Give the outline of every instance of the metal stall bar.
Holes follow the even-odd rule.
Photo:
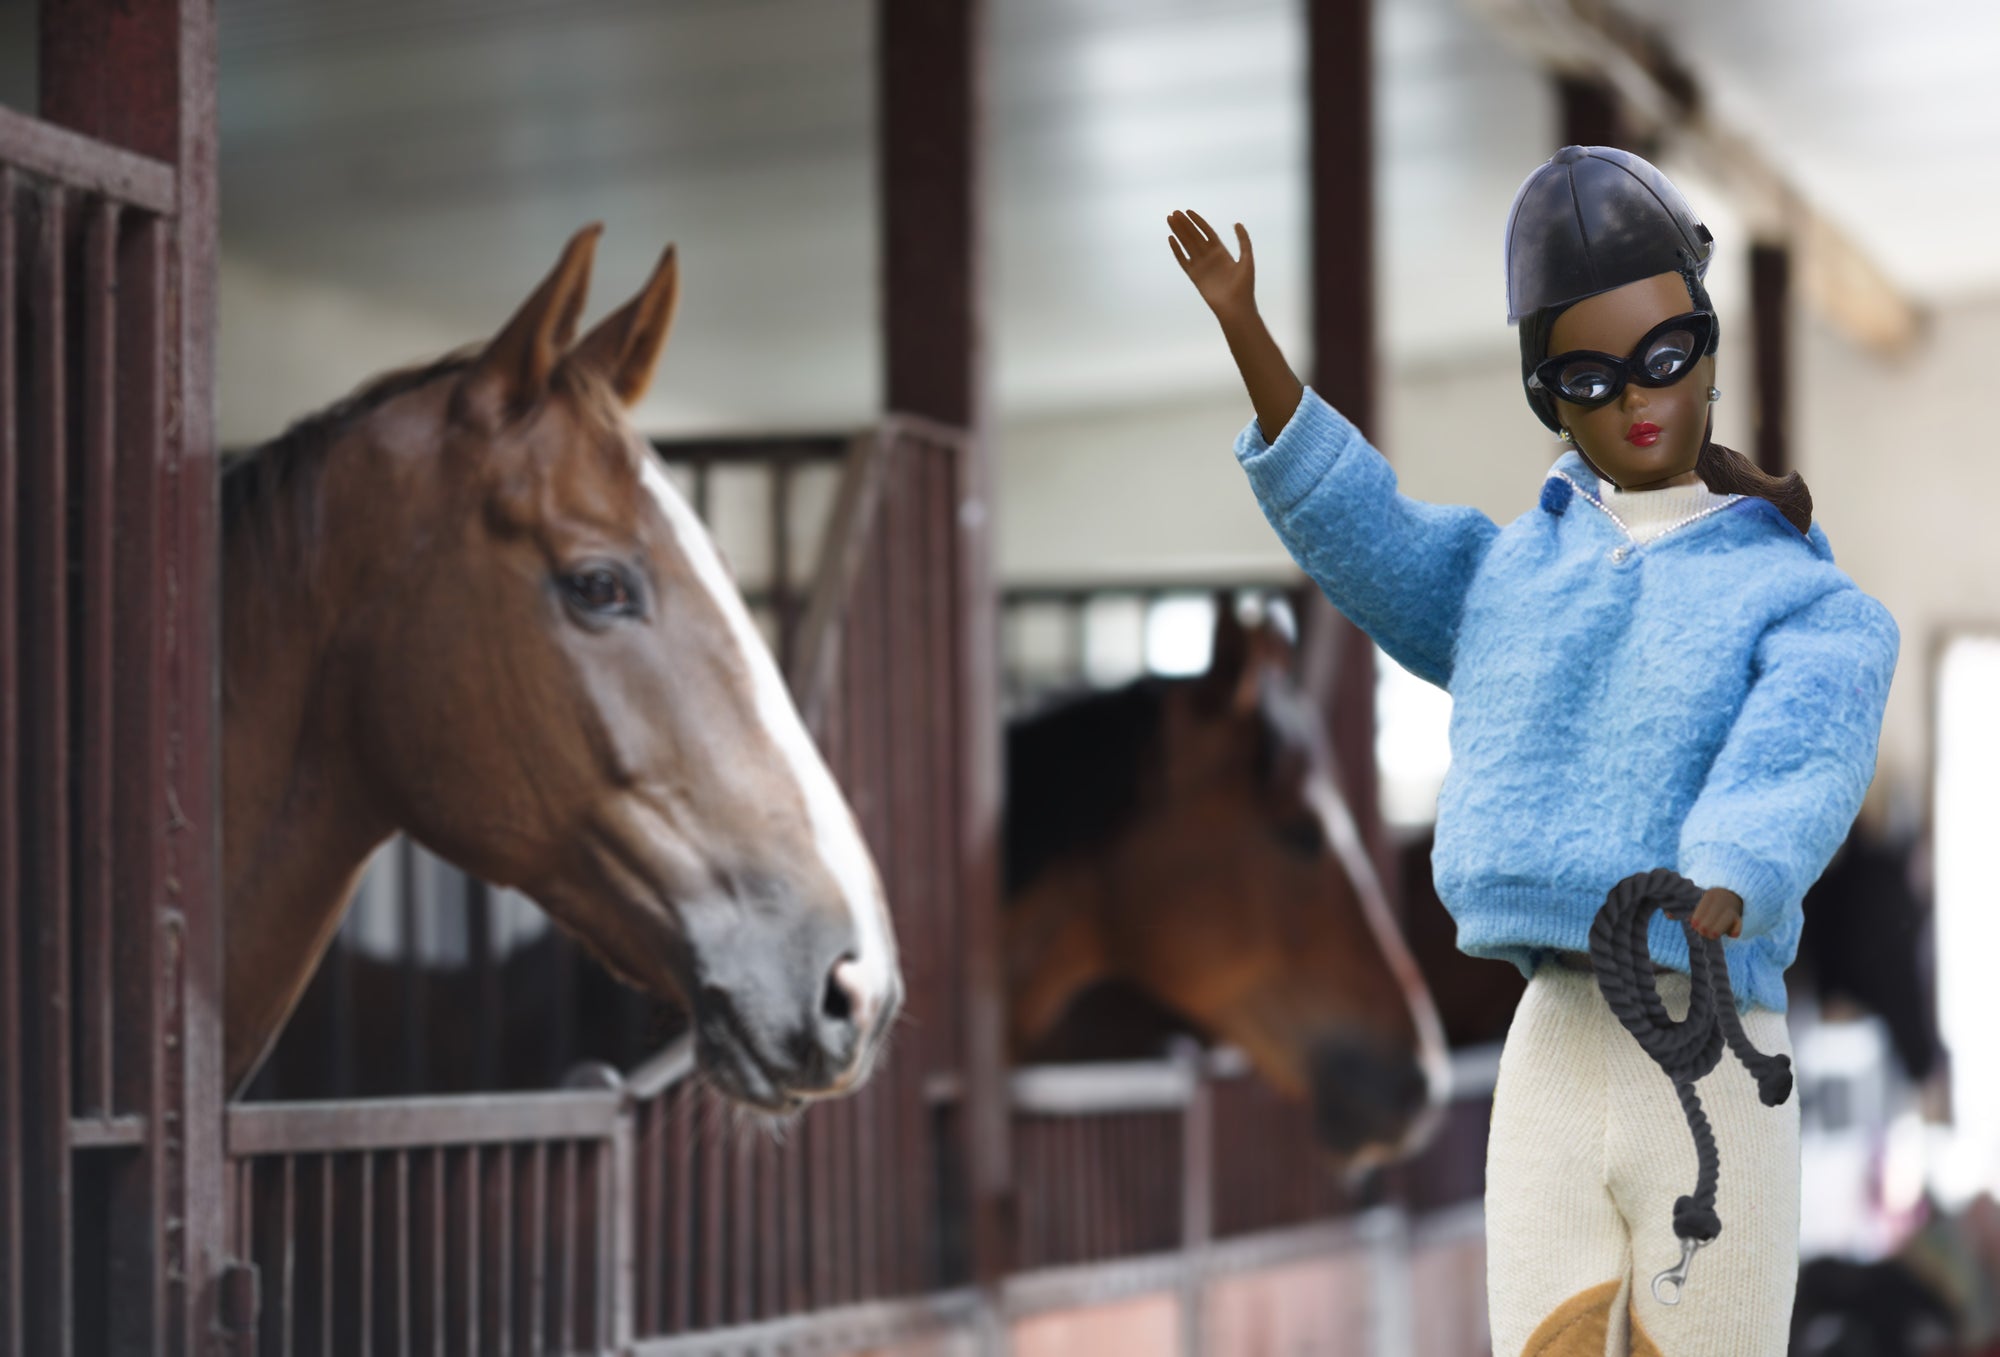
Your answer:
[[[168,665],[168,622],[157,565],[163,549],[162,483],[171,460],[167,412],[172,370],[168,360],[172,227],[161,217],[127,211],[121,218],[117,244],[114,584],[114,781],[109,834],[115,919],[112,982],[116,989],[111,1113],[142,1131],[143,1143],[111,1168],[109,1286],[121,1302],[113,1308],[112,1347],[141,1351],[160,1334],[171,1352],[169,1273],[176,1242],[138,1223],[169,1219],[169,1144],[161,1132],[170,1109],[166,1064],[187,1034],[170,1030],[176,1008],[167,990],[172,950],[187,937],[160,908],[171,872],[162,807],[170,726],[155,694]],[[218,1226],[215,1253],[224,1251]]]
[[[912,1019],[922,1021],[922,1009],[936,1006],[930,916],[937,905],[921,890],[933,844],[927,836],[933,831],[924,811],[928,789],[923,785],[925,744],[911,732],[923,730],[922,709],[934,678],[920,665],[924,650],[917,599],[930,574],[923,552],[923,487],[938,454],[927,447],[904,457],[903,474],[893,480],[883,518],[882,671],[885,720],[882,731],[884,804],[892,836],[885,881],[896,915],[907,996],[919,1006]],[[878,1158],[883,1165],[882,1257],[875,1295],[913,1294],[924,1286],[922,1252],[933,1221],[924,1209],[931,1181],[930,1135],[923,1092],[925,1051],[914,1041],[876,1077],[890,1083],[883,1100]]]
[[[0,157],[12,168],[90,194],[114,200],[152,214],[172,217],[180,204],[175,166],[150,156],[133,152],[0,106]]]
[[[77,980],[74,1035],[78,1064],[73,1110],[77,1117],[108,1118],[113,1112],[113,1034],[116,1028],[113,976],[114,917],[112,868],[114,691],[115,535],[116,250],[120,208],[101,198],[86,207],[82,235],[80,442],[74,453],[81,537],[74,555],[81,567],[76,607],[79,708],[76,714],[77,806],[80,819],[76,932]]]
[[[9,1352],[23,1351],[25,1312],[23,1241],[24,1131],[23,1035],[21,1025],[22,984],[19,814],[20,708],[16,553],[11,550],[0,551],[0,1347]],[[16,265],[17,251],[16,202],[19,189],[16,172],[0,158],[0,541],[17,542],[20,506],[17,488],[20,474],[17,417]],[[0,127],[0,145],[7,144],[4,127]]]
[[[22,710],[21,894],[30,911],[23,951],[22,1070],[28,1105],[40,1111],[24,1127],[26,1293],[33,1298],[28,1323],[28,1350],[63,1357],[73,1350],[72,1164],[68,1125],[72,1101],[69,1028],[72,865],[70,854],[71,704],[69,656],[67,397],[64,246],[71,201],[67,190],[52,186],[28,191],[19,227],[25,384],[21,423],[20,523]]]
[[[260,1270],[264,1303],[256,1351],[267,1356],[362,1352],[491,1353],[608,1350],[630,1292],[621,1281],[620,1217],[630,1210],[619,1147],[630,1126],[630,1105],[623,1090],[592,1089],[509,1096],[240,1105],[229,1109],[229,1153],[238,1170],[238,1208],[247,1211],[248,1183],[258,1178],[271,1185],[272,1200],[256,1230],[238,1229],[236,1242]]]

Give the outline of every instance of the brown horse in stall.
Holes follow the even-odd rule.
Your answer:
[[[1320,1141],[1356,1167],[1409,1152],[1427,1135],[1442,1104],[1448,1064],[1436,1013],[1335,786],[1328,741],[1313,704],[1293,681],[1291,645],[1271,623],[1247,628],[1220,596],[1211,666],[1199,679],[1150,679],[1060,705],[1011,725],[1008,738],[1006,943],[1011,1039],[1017,1059],[1035,1058],[1079,995],[1104,981],[1121,981],[1243,1051],[1264,1079],[1289,1097],[1311,1099]]]
[[[333,936],[371,850],[400,829],[467,872],[524,891],[628,984],[689,1007],[701,1068],[726,1095],[774,1111],[863,1082],[901,999],[901,979],[880,879],[858,829],[706,532],[624,416],[644,392],[671,325],[679,279],[671,246],[641,293],[573,346],[600,228],[574,236],[554,270],[490,344],[382,378],[232,465],[224,476],[224,833],[227,1087],[240,1090],[268,1049]]]

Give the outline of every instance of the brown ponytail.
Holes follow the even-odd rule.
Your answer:
[[[1812,522],[1812,497],[1801,475],[1795,470],[1782,477],[1771,476],[1742,454],[1712,440],[1712,416],[1711,428],[1698,455],[1695,472],[1711,491],[1718,494],[1737,494],[1762,498],[1773,504],[1801,535],[1806,534]]]

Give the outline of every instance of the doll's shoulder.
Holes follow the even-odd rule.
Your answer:
[[[1744,495],[1731,507],[1737,517],[1751,529],[1744,537],[1743,545],[1763,547],[1782,556],[1788,555],[1809,570],[1813,561],[1837,569],[1831,542],[1818,519],[1811,520],[1807,531],[1802,533],[1773,502],[1760,496]]]
[[[1816,520],[1802,534],[1773,503],[1760,497],[1744,496],[1717,516],[1723,526],[1699,539],[1687,560],[1689,588],[1752,626],[1754,632],[1817,630],[1879,637],[1892,651],[1897,644],[1897,628],[1886,607],[1871,596],[1837,563],[1827,533]]]
[[[1757,569],[1771,571],[1773,583],[1782,584],[1803,603],[1841,598],[1839,606],[1862,611],[1887,610],[1871,596],[1838,564],[1828,534],[1816,518],[1802,534],[1772,502],[1758,497],[1747,497],[1737,508],[1749,516],[1752,529],[1743,545],[1755,553]]]
[[[1887,606],[1864,590],[1836,561],[1823,527],[1816,521],[1801,535],[1774,507],[1760,499],[1776,522],[1752,574],[1774,605],[1767,631],[1788,636],[1836,638],[1857,656],[1867,653],[1893,668],[1900,645],[1900,630]]]

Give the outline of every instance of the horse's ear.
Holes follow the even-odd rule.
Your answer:
[[[628,303],[599,323],[578,346],[568,360],[590,367],[605,378],[623,405],[634,406],[646,392],[672,323],[678,299],[678,267],[675,247],[670,243],[642,291]]]
[[[1215,620],[1209,669],[1199,682],[1199,699],[1204,710],[1214,713],[1241,706],[1243,685],[1253,677],[1253,636],[1238,616],[1233,591],[1217,590],[1214,595]]]
[[[602,224],[591,224],[572,236],[557,265],[470,367],[462,389],[471,403],[501,417],[532,405],[546,391],[550,375],[573,341],[587,293],[592,263]]]

